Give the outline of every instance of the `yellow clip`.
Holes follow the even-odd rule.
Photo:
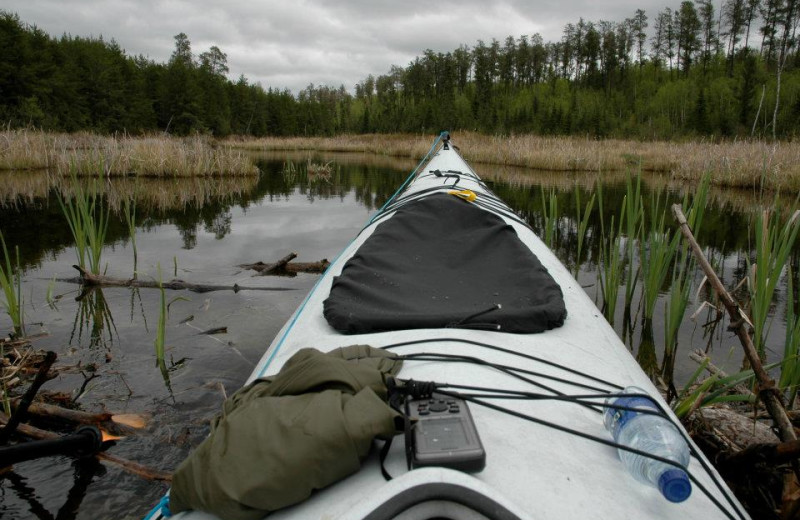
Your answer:
[[[461,191],[451,190],[447,193],[458,197],[469,202],[473,202],[477,199],[477,195],[473,191],[465,189],[466,190],[459,190]]]

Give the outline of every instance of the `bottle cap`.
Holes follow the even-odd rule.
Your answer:
[[[658,483],[658,487],[665,498],[671,502],[678,503],[687,499],[691,493],[691,483],[685,471],[676,468],[664,471],[659,478]]]

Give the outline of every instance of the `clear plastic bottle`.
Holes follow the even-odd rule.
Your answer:
[[[665,418],[657,415],[639,413],[635,411],[621,410],[608,407],[604,414],[604,424],[617,443],[623,445],[677,462],[684,467],[688,465],[690,458],[689,447],[675,426]],[[631,474],[638,480],[658,488],[666,499],[672,502],[681,502],[687,499],[691,493],[691,483],[685,471],[659,461],[619,449],[618,453],[621,460]],[[657,407],[650,399],[642,397],[621,397],[613,395],[606,399],[606,403],[658,411]],[[648,394],[643,389],[631,386],[624,389],[620,394]]]

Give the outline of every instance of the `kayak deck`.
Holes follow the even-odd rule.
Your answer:
[[[496,198],[453,148],[439,150],[408,187],[368,224],[336,259],[273,342],[248,381],[276,373],[298,349],[312,347],[325,352],[354,343],[389,348],[399,355],[430,353],[426,360],[406,360],[399,378],[551,395],[604,394],[632,385],[645,389],[666,408],[658,393],[609,324],[561,262],[514,212]],[[474,403],[469,405],[486,452],[486,468],[472,475],[441,468],[407,470],[402,438],[395,442],[384,461],[387,471],[396,478],[388,482],[382,477],[377,449],[368,456],[359,472],[312,495],[310,500],[271,514],[270,518],[380,519],[385,518],[507,518],[511,519],[578,518],[679,518],[683,519],[748,518],[728,489],[717,485],[722,480],[704,458],[693,458],[688,469],[713,496],[711,500],[696,487],[688,500],[679,504],[668,503],[657,490],[639,482],[627,473],[614,448],[574,434],[610,440],[598,408],[561,400],[488,400],[493,404],[540,420],[536,423]],[[567,313],[563,326],[536,335],[453,328],[426,328],[343,335],[329,325],[322,312],[336,276],[382,222],[392,218],[397,208],[415,200],[452,190],[469,190],[478,195],[473,204],[496,214],[512,228],[561,288]],[[484,360],[490,365],[436,359],[436,355],[457,355]],[[190,512],[174,518],[213,518],[201,512]],[[497,368],[497,364],[516,368],[522,379]]]

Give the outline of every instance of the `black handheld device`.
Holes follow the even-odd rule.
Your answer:
[[[486,455],[467,404],[464,400],[434,393],[431,397],[423,399],[414,399],[406,402],[406,411],[412,422],[411,433],[411,461],[413,467],[440,466],[467,472],[480,472],[485,466]]]

